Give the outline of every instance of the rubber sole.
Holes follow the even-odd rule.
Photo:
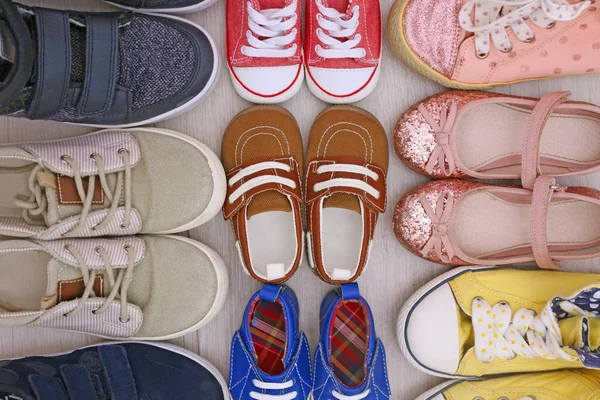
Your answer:
[[[169,119],[173,118],[187,112],[193,108],[216,87],[220,73],[220,67],[219,50],[215,41],[205,29],[198,25],[186,19],[177,16],[152,13],[147,14],[184,22],[190,24],[204,33],[210,43],[214,58],[213,68],[212,73],[204,89],[193,98],[184,104],[170,111],[146,120],[130,124],[116,125],[106,125],[88,124],[70,123],[72,124],[100,128],[124,129],[142,126],[152,124]]]
[[[105,1],[109,4],[113,6],[131,11],[134,11],[148,13],[154,13],[177,14],[187,14],[200,11],[208,8],[217,3],[220,0],[208,0],[195,5],[184,7],[173,8],[153,9],[143,9],[121,5],[110,1]]]
[[[407,66],[429,79],[445,87],[450,88],[464,90],[488,90],[495,87],[509,85],[523,82],[544,80],[567,76],[599,74],[600,72],[584,72],[580,74],[553,76],[517,80],[503,83],[487,84],[475,84],[465,83],[453,80],[434,70],[419,58],[419,57],[409,46],[403,31],[403,25],[404,13],[408,4],[411,0],[396,0],[390,11],[388,19],[388,38],[392,48],[397,57],[403,61]]]
[[[235,90],[243,99],[252,103],[259,104],[273,105],[282,103],[290,99],[298,93],[302,86],[305,74],[303,64],[295,81],[292,86],[279,95],[271,97],[265,97],[257,95],[247,90],[237,79],[230,66],[227,67]]]
[[[420,371],[429,375],[452,379],[467,379],[472,380],[481,378],[474,377],[454,375],[437,372],[424,367],[414,358],[408,348],[405,333],[409,314],[422,297],[428,293],[443,282],[447,281],[456,276],[468,271],[487,270],[493,267],[488,266],[473,266],[471,267],[465,267],[455,268],[439,276],[426,284],[414,293],[404,304],[399,315],[396,330],[398,342],[402,353],[412,366]]]
[[[369,83],[358,92],[351,96],[343,97],[333,96],[321,90],[315,82],[306,68],[306,79],[307,85],[312,94],[321,100],[330,104],[338,104],[340,105],[356,103],[368,97],[377,87],[380,75],[381,65],[378,65],[374,74]]]

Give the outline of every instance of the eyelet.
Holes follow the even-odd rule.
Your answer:
[[[97,314],[98,309],[94,309],[90,312],[94,315],[98,315]]]
[[[95,248],[95,253],[99,256],[101,256],[100,251],[102,248],[98,246],[98,247]]]
[[[486,59],[489,55],[489,53],[486,54],[476,53],[476,57],[479,59]]]
[[[118,150],[118,154],[121,155],[126,152],[129,154],[130,153],[128,149],[122,148]]]
[[[497,400],[510,400],[506,397],[501,397]]]
[[[60,157],[60,161],[66,164],[68,164],[67,159],[70,158],[68,155],[63,155]]]
[[[536,38],[534,35],[533,37],[529,39],[524,41],[526,43],[531,44],[535,43],[537,39]]]
[[[101,158],[99,154],[97,153],[92,153],[90,156],[91,159],[94,160],[97,158]]]
[[[65,317],[69,317],[68,313],[64,313],[63,316],[63,317],[67,318]]]
[[[124,246],[124,249],[126,253],[130,253],[129,252],[131,249],[132,248],[131,245],[128,244]]]
[[[121,223],[120,225],[121,229],[125,229],[129,228],[130,224],[129,225],[125,225],[125,223]]]
[[[504,50],[500,50],[501,52],[506,54],[512,52],[513,50],[513,46],[512,46],[509,48]]]
[[[122,323],[128,323],[131,319],[129,316],[128,319],[125,321],[122,320],[120,316],[119,319],[119,321]]]
[[[556,21],[552,21],[550,25],[544,29],[550,30],[554,29],[556,26]]]
[[[478,396],[476,397],[474,397],[473,400],[486,400],[482,397]]]

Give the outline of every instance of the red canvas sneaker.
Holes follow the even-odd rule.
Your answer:
[[[376,87],[380,71],[382,34],[381,15],[379,0],[307,0],[306,13],[305,53],[308,86],[315,96],[328,103],[343,104],[357,102],[370,94]]]
[[[303,81],[303,70],[301,36],[301,0],[227,0],[227,52],[229,69],[235,89],[246,100],[257,103],[279,103],[289,99],[300,89]]]

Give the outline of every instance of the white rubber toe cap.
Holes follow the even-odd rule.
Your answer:
[[[449,285],[444,284],[428,294],[414,307],[406,323],[406,344],[413,358],[425,368],[447,374],[455,374],[460,361],[459,334],[457,307],[455,298]]]
[[[303,78],[303,65],[299,65],[272,67],[233,67],[232,72],[236,89],[242,97],[252,101],[263,98],[267,100],[271,98],[291,97],[299,88],[298,83],[301,85]]]
[[[313,67],[309,67],[310,75],[315,84],[323,91],[329,95],[336,96],[349,96],[364,88],[368,85],[374,74],[375,67],[352,69],[336,69]]]

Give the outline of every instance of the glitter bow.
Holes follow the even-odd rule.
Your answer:
[[[456,119],[457,107],[454,100],[450,100],[444,104],[441,110],[439,124],[431,113],[423,105],[419,105],[419,110],[433,130],[435,134],[435,141],[436,145],[425,167],[427,173],[432,173],[435,166],[438,165],[447,178],[454,172],[455,166],[454,158],[450,144],[450,132]]]
[[[445,192],[438,197],[435,211],[431,206],[425,195],[421,195],[420,202],[426,214],[431,221],[432,225],[432,233],[430,238],[421,251],[422,256],[427,256],[433,248],[438,258],[444,262],[450,262],[454,257],[454,251],[448,235],[449,222],[453,204],[453,195],[449,192]],[[442,244],[446,254],[442,251]]]

